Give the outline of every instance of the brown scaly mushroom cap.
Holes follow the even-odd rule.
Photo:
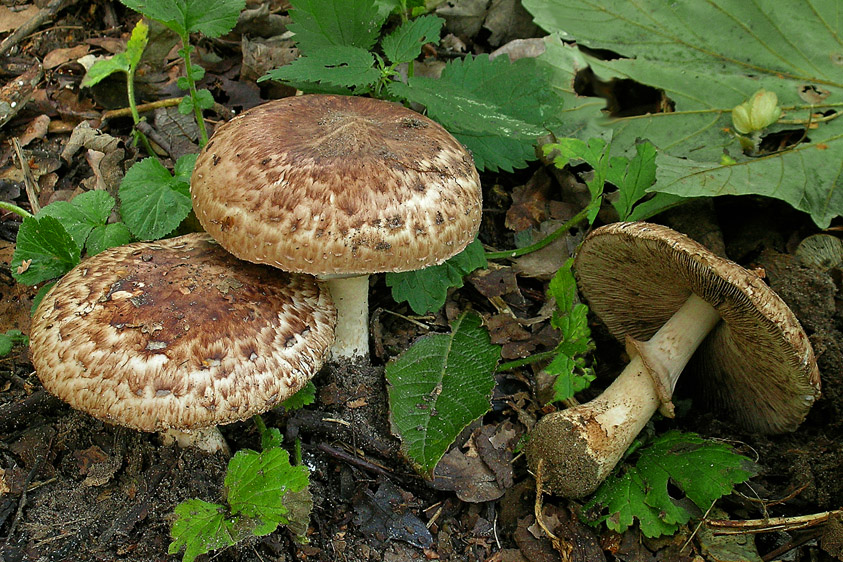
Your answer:
[[[467,150],[439,124],[398,104],[368,98],[328,95],[306,95],[271,101],[247,111],[218,128],[198,158],[191,181],[193,205],[201,225],[230,252],[244,260],[272,265],[286,271],[338,275],[409,271],[440,263],[463,249],[476,236],[481,216],[481,197],[479,177]]]
[[[45,388],[72,406],[104,421],[144,431],[194,430],[241,420],[265,411],[299,390],[319,369],[332,342],[335,313],[328,293],[313,277],[288,274],[275,269],[239,262],[203,232],[151,243],[135,243],[105,251],[82,262],[58,282],[39,304],[32,323],[31,343],[32,361]]]
[[[726,409],[746,429],[767,433],[791,432],[800,424],[819,395],[820,377],[810,342],[794,314],[760,277],[737,264],[717,256],[693,240],[664,226],[645,223],[614,223],[591,232],[578,254],[574,267],[579,287],[593,312],[602,319],[613,336],[623,341],[628,337],[641,341],[650,339],[693,293],[715,308],[722,319],[702,342],[685,368],[683,378],[699,386],[705,399],[713,406]]]

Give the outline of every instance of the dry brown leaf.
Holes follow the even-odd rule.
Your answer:
[[[22,9],[17,9],[6,6],[0,6],[0,33],[14,31],[33,17],[40,11],[38,7],[34,5],[28,5]]]

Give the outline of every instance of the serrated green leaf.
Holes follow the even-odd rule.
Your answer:
[[[623,158],[620,164],[612,167],[607,176],[607,180],[617,187],[619,198],[612,203],[620,215],[621,220],[626,220],[631,215],[634,204],[647,195],[647,190],[656,180],[656,149],[650,142],[643,142],[636,145],[636,155],[630,159]]]
[[[416,314],[422,314],[440,309],[444,304],[449,288],[462,286],[464,277],[476,269],[487,266],[484,250],[481,243],[476,239],[461,252],[441,264],[414,271],[386,274],[386,283],[391,289],[393,299],[397,302],[407,302]]]
[[[283,442],[283,436],[278,428],[273,427],[267,428],[261,432],[261,450],[265,450],[276,447],[281,447]]]
[[[500,355],[500,347],[492,344],[478,314],[467,311],[454,322],[451,334],[433,334],[422,337],[401,355],[386,366],[386,376],[389,386],[390,419],[394,433],[401,439],[403,451],[421,474],[430,478],[435,466],[463,428],[489,410],[492,390],[495,382],[493,374]]]
[[[305,57],[314,54],[321,48],[332,46],[344,46],[355,47],[369,51],[373,47],[388,14],[381,14],[372,0],[291,0],[292,9],[289,14],[293,22],[287,27],[293,33],[299,49]]]
[[[324,46],[307,56],[301,57],[284,66],[272,70],[267,73],[265,78],[282,81],[305,82],[318,82],[336,86],[352,88],[364,87],[374,85],[380,77],[380,71],[374,67],[375,63],[374,56],[369,51],[355,47],[343,46]]]
[[[605,521],[610,529],[623,533],[633,522],[633,518],[638,518],[642,533],[650,537],[671,534],[690,520],[691,515],[680,503],[673,500],[668,489],[668,482],[677,487],[704,512],[719,498],[732,492],[734,485],[750,478],[756,471],[755,465],[747,458],[737,453],[726,444],[702,439],[696,434],[671,431],[658,437],[648,446],[638,450],[639,457],[634,467],[622,467],[620,476],[612,475],[603,483],[585,507],[586,513],[602,512],[593,522]]]
[[[195,94],[196,95],[194,103],[202,110],[209,109],[213,108],[215,101],[210,91],[206,89],[198,89]]]
[[[44,281],[62,276],[80,262],[81,250],[59,220],[48,215],[39,218],[29,217],[24,219],[19,229],[11,264],[12,275],[18,282],[29,285],[35,285]],[[24,260],[29,263],[24,266]]]
[[[245,0],[120,0],[123,4],[132,9],[141,13],[151,19],[157,20],[181,36],[193,33],[201,33],[210,38],[218,37],[231,31],[237,22],[238,16],[245,6]]]
[[[843,119],[832,118],[843,98],[843,82],[831,53],[838,52],[842,25],[836,0],[789,3],[784,10],[771,0],[749,3],[733,0],[714,3],[610,2],[598,5],[582,0],[528,0],[524,3],[542,27],[587,47],[614,49],[626,57],[598,60],[561,45],[558,39],[550,40],[543,60],[558,71],[557,88],[569,87],[573,73],[589,65],[600,79],[629,79],[661,89],[670,99],[673,110],[613,119],[605,123],[615,131],[614,140],[622,154],[633,147],[636,139],[648,139],[660,149],[660,156],[689,159],[688,166],[700,170],[682,176],[681,187],[660,168],[652,191],[683,195],[720,193],[757,194],[778,198],[811,215],[817,226],[825,227],[843,212],[843,171]],[[732,126],[731,109],[748,99],[761,87],[776,94],[790,123],[771,126],[769,132],[805,127],[810,119],[817,124],[807,132],[805,142],[761,158],[744,154]],[[563,122],[563,127],[577,129],[600,118],[601,102]],[[705,169],[719,164],[725,154],[745,168],[734,170],[717,169],[720,174],[712,181]],[[826,97],[809,103],[799,97],[804,85],[814,86]],[[795,35],[813,38],[808,46],[788,39]],[[699,21],[705,21],[710,33],[701,34],[694,31]],[[823,112],[825,119],[810,118],[811,112]]]
[[[92,230],[105,225],[113,209],[115,202],[113,197],[103,190],[93,190],[79,194],[70,201],[63,201],[55,202],[41,209],[36,217],[50,216],[59,220],[79,248],[84,248],[87,239]]]
[[[393,64],[412,61],[420,55],[422,47],[425,43],[438,43],[440,33],[444,20],[436,16],[428,15],[404,23],[381,41],[381,47],[387,59]]]
[[[189,185],[191,176],[199,153],[193,153],[191,154],[184,154],[178,159],[174,165],[174,169],[173,174],[176,180]]]
[[[439,79],[424,77],[411,77],[406,84],[395,82],[387,85],[391,95],[425,105],[429,115],[444,126],[471,150],[478,168],[492,170],[524,167],[529,160],[535,159],[534,146],[536,139],[547,132],[546,126],[555,123],[561,104],[548,86],[544,67],[538,65],[534,59],[526,58],[511,62],[503,56],[490,61],[488,54],[449,62],[445,67]]]
[[[283,401],[282,404],[286,411],[293,411],[302,408],[315,402],[316,394],[316,389],[315,385],[311,380],[306,385],[292,396]]]
[[[124,245],[131,241],[131,234],[124,223],[119,222],[95,227],[91,230],[86,243],[86,251],[88,256],[93,256],[109,248]]]
[[[555,350],[556,355],[545,368],[546,372],[557,377],[554,383],[554,394],[550,402],[565,400],[588,387],[595,377],[592,369],[585,364],[585,356],[595,348],[587,319],[588,307],[576,300],[576,281],[572,272],[573,258],[569,258],[558,271],[548,286],[548,296],[554,298],[556,305],[551,321],[552,326],[560,331],[561,340]]]
[[[90,87],[95,85],[112,74],[118,72],[129,73],[130,67],[129,60],[126,53],[118,53],[109,58],[98,60],[87,71],[81,83],[82,87]]]
[[[14,329],[10,329],[4,334],[0,334],[0,357],[8,355],[11,351],[14,345],[19,344],[28,345],[28,337],[24,335],[20,330]]]
[[[171,529],[171,537],[175,540],[169,545],[168,554],[176,554],[184,547],[183,562],[193,562],[198,556],[219,548],[230,546],[236,543],[233,521],[228,518],[227,511],[224,506],[197,499],[192,499],[180,503],[175,509],[176,518]]]
[[[289,455],[283,448],[275,447],[263,451],[259,453],[246,449],[238,451],[229,463],[225,483],[228,493],[228,501],[234,514],[249,518],[253,523],[252,533],[257,536],[268,534],[275,530],[279,524],[287,523],[289,511],[285,504],[285,495],[289,492],[298,492],[305,489],[309,482],[309,470],[303,466],[290,466]]]
[[[134,164],[126,173],[119,189],[121,203],[120,212],[124,222],[134,236],[142,240],[160,239],[174,230],[189,213],[191,209],[191,202],[189,194],[189,183],[181,176],[175,177],[155,158],[147,158]]]

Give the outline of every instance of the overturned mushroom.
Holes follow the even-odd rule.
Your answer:
[[[338,310],[337,337],[332,356],[354,361],[368,356],[368,275],[372,273],[411,271],[442,262],[464,249],[476,236],[481,218],[481,195],[478,175],[469,152],[439,124],[398,104],[368,98],[328,95],[306,95],[272,101],[251,109],[219,127],[198,158],[191,181],[193,205],[201,225],[225,248],[243,260],[271,265],[286,271],[308,273],[326,279]]]
[[[746,429],[767,433],[789,432],[798,426],[819,394],[820,378],[809,340],[788,306],[756,275],[726,259],[718,257],[699,244],[665,226],[643,223],[616,223],[595,230],[587,237],[576,257],[575,270],[581,292],[614,336],[625,341],[631,363],[599,397],[585,404],[547,415],[535,426],[525,452],[531,469],[541,471],[543,485],[548,491],[568,497],[579,497],[592,493],[611,471],[630,444],[657,409],[672,416],[671,397],[681,372],[700,388],[697,395],[731,414]]]
[[[80,263],[47,293],[34,315],[31,334],[32,361],[45,388],[75,408],[104,421],[144,431],[167,433],[182,445],[193,445],[211,451],[227,448],[216,426],[241,420],[266,411],[297,391],[318,371],[332,343],[335,314],[328,292],[310,276],[288,274],[269,268],[238,261],[203,233],[150,243],[137,243],[107,250]]]

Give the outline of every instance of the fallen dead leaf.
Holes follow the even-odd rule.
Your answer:
[[[43,67],[46,69],[51,69],[68,62],[74,61],[88,54],[90,47],[84,44],[66,48],[58,48],[51,51],[43,58]]]
[[[10,32],[15,30],[37,14],[40,10],[36,5],[27,5],[22,10],[7,6],[0,6],[0,33]]]

